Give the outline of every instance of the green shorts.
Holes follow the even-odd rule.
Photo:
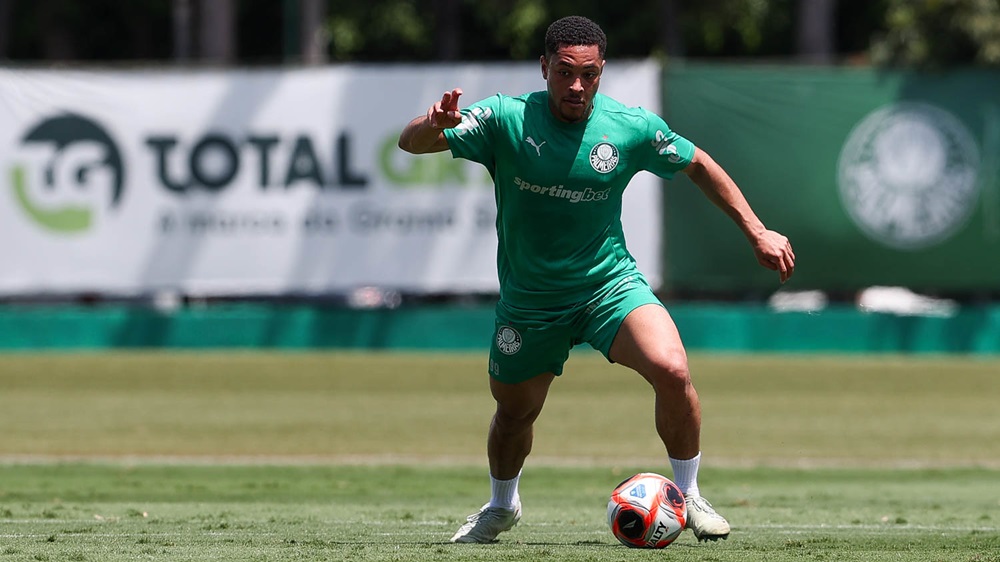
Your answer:
[[[489,375],[498,381],[511,384],[521,382],[543,373],[550,372],[561,375],[571,347],[586,342],[610,360],[609,354],[612,343],[625,317],[636,308],[648,304],[662,305],[641,273],[635,272],[610,283],[595,294],[591,300],[569,308],[553,311],[524,310],[510,307],[502,301],[497,304],[495,326],[489,361]]]

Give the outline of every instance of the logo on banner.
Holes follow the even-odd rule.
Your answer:
[[[881,108],[871,113],[855,126],[842,149],[838,165],[838,185],[841,199],[850,217],[867,236],[888,247],[906,250],[915,250],[935,245],[947,239],[966,223],[974,210],[979,197],[978,170],[980,164],[978,147],[970,132],[955,116],[939,107],[925,103],[903,102]]]
[[[21,153],[10,168],[10,186],[17,204],[36,225],[53,232],[68,234],[84,232],[91,228],[98,205],[116,207],[122,198],[125,170],[117,144],[97,122],[77,114],[67,113],[47,118],[32,127],[21,139]],[[95,203],[99,198],[108,198],[107,204]]]

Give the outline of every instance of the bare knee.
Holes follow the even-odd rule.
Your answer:
[[[494,428],[505,434],[518,434],[531,428],[541,412],[541,406],[528,403],[504,403],[498,402],[493,421]]]
[[[538,418],[546,398],[548,389],[555,375],[551,373],[545,373],[520,383],[512,384],[503,383],[495,379],[490,380],[491,392],[496,402],[496,412],[493,419],[493,430],[505,434],[518,434],[530,430],[534,422]]]
[[[663,392],[669,394],[678,393],[685,393],[692,384],[687,359],[685,353],[663,353],[651,358],[649,364],[642,374],[653,387],[657,393]]]

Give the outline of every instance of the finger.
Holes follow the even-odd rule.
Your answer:
[[[783,283],[791,277],[794,272],[794,264],[787,256],[781,259],[781,282]]]
[[[463,93],[462,88],[455,88],[450,92],[445,94],[448,98],[448,103],[444,103],[444,98],[442,101],[442,107],[447,111],[457,111],[459,108],[458,102],[459,98]]]
[[[439,109],[439,103],[436,103],[430,107],[427,112],[427,121],[433,129],[438,127],[438,116],[440,112]]]
[[[453,100],[452,102],[454,96],[453,91],[448,91],[443,94],[440,104],[442,111],[448,111],[452,110]]]
[[[432,122],[435,126],[442,126],[440,120],[442,114],[449,115],[449,110],[448,108],[451,102],[452,93],[449,90],[443,93],[441,100],[435,103],[432,107],[429,114]]]

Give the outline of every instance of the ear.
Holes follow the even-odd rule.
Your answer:
[[[544,54],[540,59],[541,70],[543,79],[547,80],[548,65]]]

